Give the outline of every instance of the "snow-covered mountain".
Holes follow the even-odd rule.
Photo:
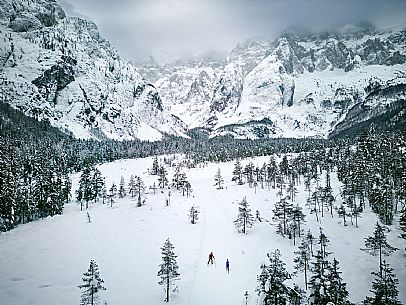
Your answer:
[[[162,66],[155,64],[154,84],[168,110],[186,123],[189,128],[201,127],[209,129],[212,136],[228,134],[242,138],[275,137],[323,137],[334,135],[359,123],[380,115],[393,108],[404,108],[406,78],[404,72],[406,68],[406,30],[378,30],[369,24],[361,26],[348,26],[339,31],[314,34],[310,33],[286,32],[277,39],[272,41],[249,40],[236,46],[232,51],[226,61],[208,60],[190,63],[186,62]],[[145,78],[149,78],[147,65],[138,70]]]
[[[347,27],[341,31],[315,34],[311,33],[287,32],[275,40],[248,40],[237,45],[226,58],[208,54],[198,57],[161,66],[153,58],[135,67],[123,58],[99,33],[96,24],[76,17],[67,17],[61,7],[54,0],[4,0],[0,4],[0,100],[9,103],[28,115],[49,120],[54,125],[72,132],[78,137],[157,140],[165,134],[184,135],[188,129],[204,128],[210,131],[211,136],[230,134],[240,138],[277,137],[324,137],[337,134],[363,121],[379,117],[389,111],[398,113],[404,111],[406,58],[406,30],[380,31],[371,26]]]
[[[153,85],[144,81],[133,66],[119,55],[117,51],[100,35],[97,27],[93,22],[74,17],[70,18],[66,16],[62,8],[53,0],[5,0],[0,2],[0,100],[11,104],[28,115],[43,119],[49,119],[53,125],[73,132],[77,137],[94,138],[132,139],[136,138],[152,140],[159,139],[165,134],[183,135],[185,131],[185,124],[165,110],[159,94]]]

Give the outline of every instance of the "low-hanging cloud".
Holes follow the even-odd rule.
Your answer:
[[[161,61],[169,61],[188,56],[193,56],[211,50],[222,52],[228,52],[238,43],[250,37],[273,37],[285,29],[293,27],[315,31],[336,29],[349,24],[356,24],[362,21],[372,22],[380,27],[406,27],[406,1],[402,0],[60,0],[68,15],[85,16],[97,23],[103,35],[108,39],[130,60],[139,61],[151,55]]]

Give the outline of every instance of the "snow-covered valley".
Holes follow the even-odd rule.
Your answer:
[[[204,305],[245,304],[244,292],[248,292],[247,304],[257,304],[257,280],[261,263],[268,263],[266,254],[279,248],[288,271],[294,272],[293,261],[299,242],[277,235],[272,210],[278,200],[277,189],[259,186],[237,185],[231,179],[235,162],[209,163],[191,169],[182,168],[191,184],[193,191],[189,198],[174,189],[147,190],[145,205],[136,207],[136,201],[128,195],[122,199],[116,198],[114,204],[91,203],[88,210],[80,211],[80,205],[74,201],[66,205],[63,214],[19,226],[15,229],[0,235],[0,304],[10,305],[79,304],[81,276],[87,270],[90,260],[94,259],[99,266],[100,276],[104,279],[107,290],[101,293],[101,299],[112,305],[143,304],[164,304],[164,290],[158,283],[158,266],[161,262],[161,247],[168,237],[173,244],[179,266],[180,278],[175,292],[171,293],[170,303],[181,305]],[[339,262],[343,280],[347,285],[351,302],[360,302],[369,294],[373,277],[370,272],[378,270],[379,259],[359,249],[364,247],[364,239],[371,234],[378,217],[367,208],[358,221],[358,229],[347,220],[349,226],[343,226],[343,221],[334,210],[332,218],[327,211],[319,223],[305,204],[307,193],[302,182],[298,187],[298,193],[294,202],[300,205],[307,216],[304,231],[310,230],[317,237],[321,226],[330,241],[328,249]],[[139,175],[148,187],[157,182],[157,176],[148,174],[154,162],[152,158],[116,161],[98,166],[109,187],[114,182],[118,185],[122,175],[127,183],[132,175]],[[395,224],[387,234],[388,243],[400,249],[386,259],[394,270],[399,281],[399,301],[406,304],[405,242],[398,237],[399,231]],[[260,213],[262,221],[257,220],[245,235],[238,232],[233,223],[238,214],[238,204],[245,196],[254,214],[257,209]],[[192,205],[196,206],[200,212],[197,224],[191,224],[187,216]],[[244,166],[251,161],[258,166],[269,161],[269,156],[240,160]],[[337,206],[341,204],[337,179],[334,173],[331,182]],[[224,180],[224,189],[217,189],[214,185],[214,177],[219,167]],[[290,280],[304,289],[303,273]],[[73,185],[72,193],[78,188],[80,173],[72,176]],[[216,264],[207,266],[208,254],[214,252]],[[230,273],[225,273],[225,260],[230,259]],[[170,167],[168,177],[170,182],[174,172],[174,167]],[[87,214],[92,218],[89,224]]]

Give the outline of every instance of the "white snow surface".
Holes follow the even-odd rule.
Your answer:
[[[81,284],[82,274],[88,269],[90,260],[94,259],[99,266],[100,275],[105,281],[106,290],[101,295],[101,299],[113,305],[144,304],[164,304],[164,288],[158,285],[158,266],[161,262],[161,248],[167,237],[174,244],[181,278],[177,283],[177,291],[170,294],[170,303],[180,305],[227,305],[244,304],[244,292],[249,291],[248,304],[257,305],[256,278],[260,271],[260,264],[267,261],[266,254],[279,248],[289,271],[293,271],[293,252],[297,250],[292,240],[276,235],[271,210],[277,200],[275,190],[259,187],[255,190],[246,185],[238,186],[230,181],[234,162],[216,164],[212,163],[192,169],[184,169],[193,189],[192,197],[186,198],[172,188],[169,207],[164,205],[169,193],[168,189],[147,192],[145,205],[139,208],[129,196],[116,200],[112,207],[100,202],[91,204],[88,210],[81,211],[77,202],[66,204],[63,215],[48,218],[23,225],[0,236],[0,305],[65,305],[78,304],[81,292],[77,286]],[[309,215],[309,209],[304,206],[306,217],[305,232],[309,229],[317,236],[320,225],[332,243],[328,250],[334,253],[329,257],[338,259],[344,280],[347,284],[351,301],[360,302],[369,293],[373,277],[370,272],[378,270],[378,259],[360,250],[364,245],[364,238],[370,235],[378,218],[368,208],[359,220],[359,228],[350,225],[345,228],[335,212],[333,219],[327,212],[319,224],[314,215]],[[148,175],[148,170],[152,165],[153,158],[122,160],[100,165],[100,169],[109,187],[113,181],[118,184],[122,175],[127,183],[131,174],[140,175],[148,187],[157,180],[155,176]],[[390,244],[400,249],[387,259],[399,279],[399,299],[405,305],[406,299],[405,247],[405,241],[398,238],[399,230],[392,225],[387,237]],[[255,223],[246,236],[238,233],[232,222],[237,218],[238,203],[245,195],[253,213],[258,209],[265,221]],[[193,204],[201,211],[198,223],[192,226],[187,217],[188,211]],[[219,167],[225,181],[225,189],[215,190],[213,178]],[[243,166],[250,161],[261,166],[269,157],[258,158],[242,160]],[[296,202],[303,206],[306,192],[301,184]],[[214,252],[216,264],[208,266],[207,262],[210,251]],[[303,274],[299,275],[291,280],[303,287]],[[74,192],[78,185],[79,173],[72,176]],[[230,274],[225,273],[225,260],[230,259]],[[333,190],[338,193],[336,176],[332,175]],[[91,217],[91,223],[87,223],[87,211]],[[170,168],[169,179],[174,172]],[[337,205],[341,202],[338,195]]]

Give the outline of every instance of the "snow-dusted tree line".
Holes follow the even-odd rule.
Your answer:
[[[334,167],[337,171],[339,180],[344,184],[342,191],[343,205],[339,207],[338,213],[344,220],[344,225],[351,223],[356,226],[365,204],[369,204],[379,216],[383,223],[387,225],[393,223],[393,215],[402,211],[404,205],[406,189],[405,150],[405,131],[378,133],[372,128],[354,139],[350,138],[334,141],[286,139],[264,140],[235,140],[228,137],[217,139],[194,139],[168,138],[158,143],[135,141],[79,141],[53,128],[46,122],[39,122],[25,116],[5,104],[1,104],[2,121],[0,127],[1,154],[0,165],[0,197],[3,203],[0,207],[0,226],[2,230],[8,230],[21,223],[62,212],[64,202],[69,201],[70,185],[68,174],[73,171],[86,170],[88,165],[124,158],[143,157],[157,154],[174,152],[185,153],[189,160],[188,166],[195,166],[198,162],[209,161],[222,161],[258,155],[268,155],[287,152],[303,152],[290,163],[285,157],[278,169],[272,160],[266,165],[236,165],[233,180],[238,184],[246,183],[253,188],[268,186],[281,188],[283,176],[287,180],[287,195],[292,201],[296,193],[295,184],[297,179],[303,179],[306,186],[316,182],[316,189],[308,188],[309,196],[308,203],[317,217],[323,217],[325,213],[333,213],[333,198],[329,184],[329,174]],[[179,171],[170,183],[164,166],[155,163],[153,170],[159,176],[156,187],[164,188],[170,184],[187,196],[191,195],[192,189],[184,174]],[[111,189],[109,201],[115,200],[115,186],[106,186],[107,194]],[[216,184],[218,188],[223,187],[221,173],[216,173]],[[285,226],[283,234],[288,234],[292,229]],[[322,176],[326,183],[322,185],[317,182]],[[88,199],[88,194],[84,193],[84,201]],[[281,202],[290,200],[280,198]]]

